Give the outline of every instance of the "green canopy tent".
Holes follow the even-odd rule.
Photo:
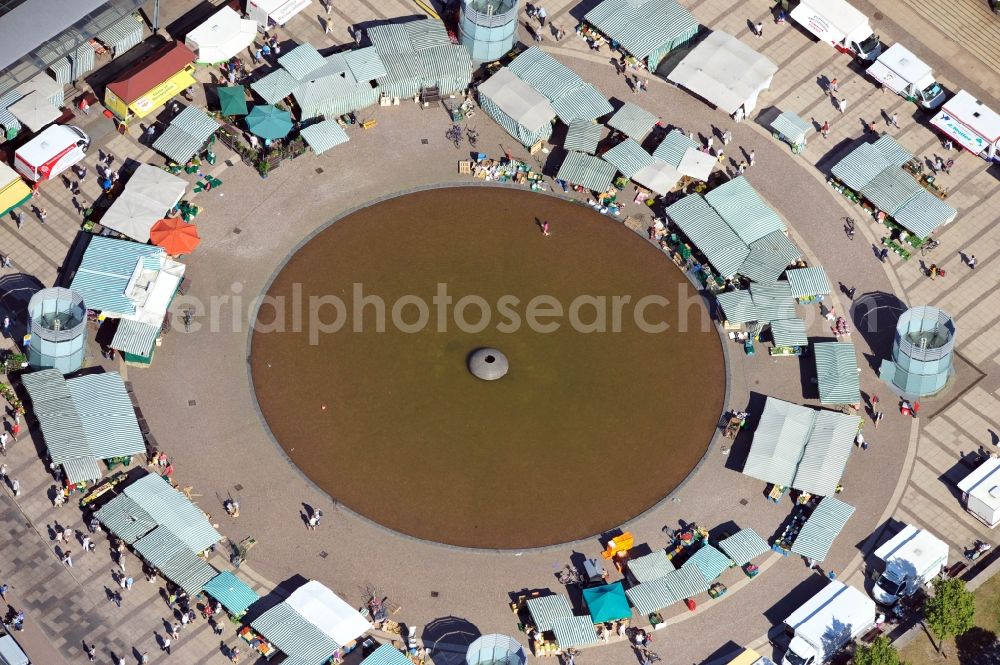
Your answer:
[[[620,581],[610,584],[587,588],[583,590],[583,596],[595,624],[629,618],[633,615],[623,586]]]
[[[258,137],[266,139],[280,139],[286,137],[291,130],[292,124],[290,113],[277,108],[271,105],[260,105],[254,107],[246,117],[246,122],[249,130]]]
[[[220,109],[223,116],[244,116],[248,114],[247,102],[244,88],[241,86],[220,86],[216,88],[219,99]]]

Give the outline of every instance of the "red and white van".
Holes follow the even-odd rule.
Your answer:
[[[90,144],[90,137],[78,127],[67,125],[51,125],[15,151],[14,165],[17,171],[24,175],[30,182],[38,182],[51,179],[83,159]]]

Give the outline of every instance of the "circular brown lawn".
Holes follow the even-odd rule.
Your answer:
[[[454,187],[412,193],[365,207],[327,226],[294,253],[271,283],[252,337],[252,377],[259,406],[277,442],[312,481],[348,508],[390,529],[441,543],[480,548],[526,548],[573,541],[616,527],[656,504],[687,476],[704,454],[722,409],[726,375],[720,340],[697,293],[659,250],[615,220],[559,198],[506,188]],[[482,380],[469,372],[473,352],[489,346],[503,352],[510,369],[498,380]]]

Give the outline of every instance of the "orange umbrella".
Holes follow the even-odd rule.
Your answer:
[[[179,255],[191,253],[201,242],[196,225],[187,223],[177,218],[169,218],[157,221],[150,230],[150,239],[156,245],[163,248],[171,255]]]

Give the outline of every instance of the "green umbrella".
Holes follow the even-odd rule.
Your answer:
[[[219,86],[217,90],[222,115],[227,116],[244,116],[248,114],[248,109],[245,94],[245,89],[241,86]]]
[[[252,133],[264,139],[277,139],[284,138],[291,131],[292,125],[290,113],[279,109],[271,105],[262,105],[254,107],[246,118],[247,126]]]

